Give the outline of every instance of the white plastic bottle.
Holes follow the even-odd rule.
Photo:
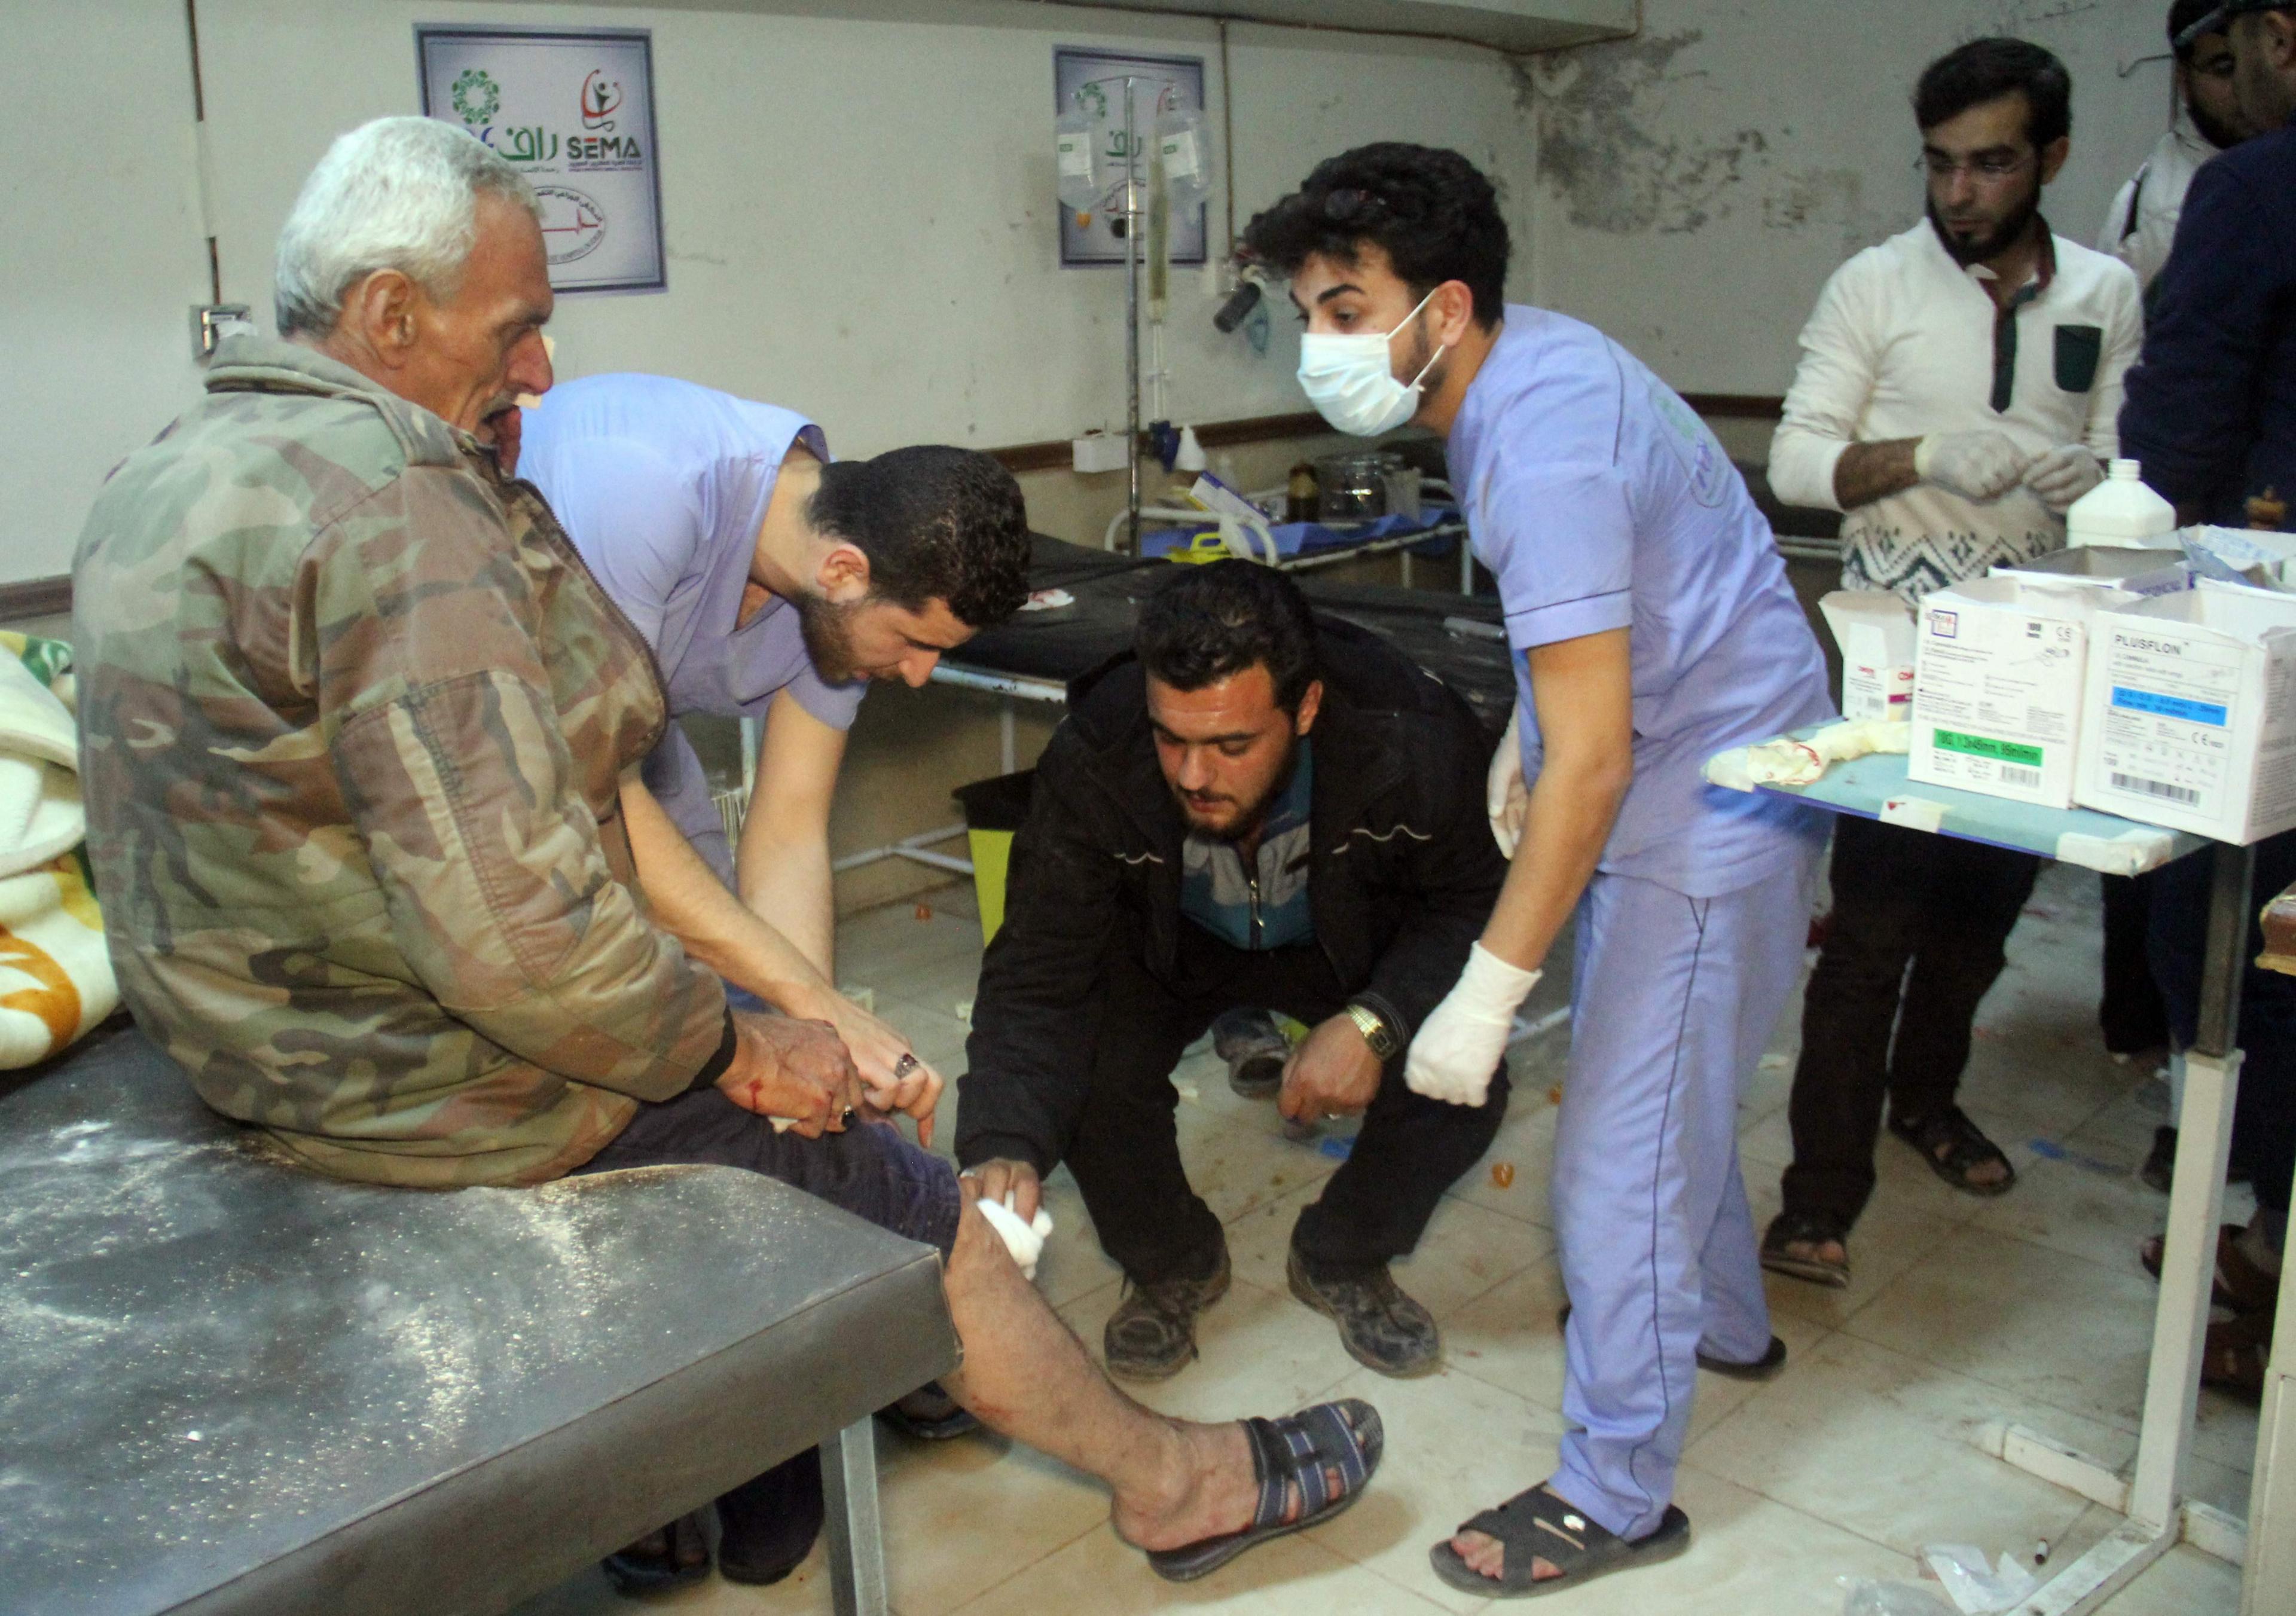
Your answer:
[[[2140,462],[2128,459],[2112,460],[2107,478],[2067,509],[2067,547],[2092,546],[2149,548],[2174,547],[2162,542],[2177,528],[2174,506],[2142,480]]]

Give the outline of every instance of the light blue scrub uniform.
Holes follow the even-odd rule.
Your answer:
[[[783,458],[800,442],[824,463],[830,458],[822,430],[800,414],[674,379],[615,373],[561,383],[523,414],[518,472],[537,485],[598,580],[654,649],[674,712],[761,718],[783,688],[813,717],[837,729],[849,728],[867,682],[824,683],[806,653],[796,609],[774,596],[747,622],[736,625],[760,525]],[[700,759],[675,724],[642,767],[645,785],[729,888],[734,884],[733,857]]]
[[[1544,755],[1524,653],[1539,646],[1624,628],[1630,636],[1635,775],[1577,915],[1572,1051],[1557,1123],[1552,1195],[1570,1315],[1566,1329],[1565,1433],[1553,1489],[1614,1534],[1638,1538],[1660,1524],[1690,1420],[1697,1352],[1747,1363],[1767,1351],[1770,1333],[1754,1233],[1736,1156],[1736,1111],[1742,1083],[1756,1067],[1800,970],[1816,858],[1825,839],[1822,817],[1778,799],[1710,788],[1699,770],[1711,753],[1833,716],[1821,655],[1765,522],[1726,454],[1694,414],[1644,366],[1592,327],[1546,310],[1510,305],[1498,340],[1470,387],[1447,442],[1477,556],[1496,578],[1515,665],[1524,780],[1536,782]]]

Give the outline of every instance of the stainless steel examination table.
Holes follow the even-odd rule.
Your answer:
[[[401,1191],[336,1183],[281,1164],[200,1103],[180,1070],[137,1032],[120,1029],[29,1077],[0,1075],[0,1609],[42,1612],[329,1612],[437,1616],[500,1611],[799,1450],[824,1443],[835,1602],[840,1612],[884,1609],[870,1411],[954,1367],[958,1357],[934,1253],[762,1177],[723,1168],[657,1169],[573,1179],[532,1190]]]

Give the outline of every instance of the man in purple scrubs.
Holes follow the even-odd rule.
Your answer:
[[[1550,1593],[1686,1548],[1689,1522],[1670,1501],[1698,1370],[1765,1378],[1784,1363],[1772,1334],[1736,1150],[1736,1100],[1799,977],[1822,825],[1794,804],[1706,786],[1707,757],[1832,715],[1820,653],[1764,521],[1724,451],[1692,411],[1642,364],[1587,324],[1503,299],[1509,239],[1489,183],[1456,152],[1384,144],[1332,158],[1248,228],[1249,251],[1283,275],[1305,324],[1300,375],[1312,402],[1341,430],[1373,436],[1414,422],[1443,433],[1476,554],[1497,580],[1513,658],[1528,820],[1494,912],[1458,983],[1415,1033],[1405,1075],[1417,1093],[1476,1104],[1559,931],[1576,912],[1573,1043],[1556,1128],[1552,1194],[1569,1312],[1561,1462],[1548,1481],[1465,1524],[1431,1554],[1444,1581],[1478,1594]]]
[[[675,718],[690,712],[764,720],[764,738],[738,848],[730,845],[700,759],[675,721],[641,767],[643,789],[623,792],[632,846],[658,914],[726,982],[790,1014],[833,1023],[876,1100],[918,1116],[921,1142],[930,1144],[940,1076],[918,1059],[901,1033],[836,991],[828,817],[848,732],[871,677],[924,685],[941,653],[1009,615],[1024,601],[1029,543],[1022,497],[1010,473],[988,455],[953,447],[913,447],[862,461],[832,462],[821,428],[800,414],[670,378],[619,373],[562,382],[519,414],[515,468],[539,488],[603,588],[652,648]],[[737,1582],[775,1582],[807,1553],[823,1515],[817,1456],[808,1452],[719,1499],[721,1572]],[[608,1572],[625,1591],[645,1592],[707,1573],[707,1549],[688,1519],[609,1558]],[[913,1434],[941,1439],[978,1426],[935,1384],[887,1411]]]
[[[764,720],[764,738],[739,847],[730,847],[699,757],[674,723],[645,763],[629,826],[636,857],[676,872],[664,923],[685,931],[687,911],[717,942],[702,962],[785,1013],[832,1021],[873,1091],[938,1079],[894,1029],[835,992],[828,816],[848,731],[870,677],[924,685],[941,653],[1013,612],[1025,598],[1029,540],[1024,502],[1012,475],[988,455],[955,447],[909,447],[863,461],[832,462],[821,428],[800,414],[670,378],[619,373],[562,382],[522,414],[518,470],[541,489],[600,582],[655,651],[674,717],[693,712]]]

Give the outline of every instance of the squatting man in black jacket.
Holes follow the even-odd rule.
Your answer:
[[[1480,1107],[1431,1102],[1405,1087],[1402,1062],[1414,1029],[1457,979],[1505,874],[1485,816],[1484,777],[1490,744],[1463,702],[1437,680],[1360,628],[1316,616],[1283,574],[1240,561],[1177,570],[1142,607],[1133,653],[1082,679],[1037,768],[1030,812],[1013,847],[1005,919],[983,960],[955,1142],[964,1172],[1033,1218],[1042,1176],[1066,1160],[1128,1292],[1104,1332],[1109,1371],[1137,1381],[1168,1378],[1193,1360],[1195,1316],[1226,1291],[1231,1270],[1221,1223],[1190,1186],[1178,1150],[1172,1068],[1219,1013],[1235,1007],[1274,1008],[1313,1029],[1286,1064],[1278,1103],[1287,1119],[1364,1115],[1353,1152],[1294,1227],[1288,1271],[1293,1294],[1334,1320],[1349,1353],[1382,1374],[1415,1375],[1438,1366],[1440,1337],[1428,1311],[1395,1285],[1387,1263],[1412,1251],[1445,1190],[1485,1153],[1504,1115],[1508,1082],[1502,1066]]]

